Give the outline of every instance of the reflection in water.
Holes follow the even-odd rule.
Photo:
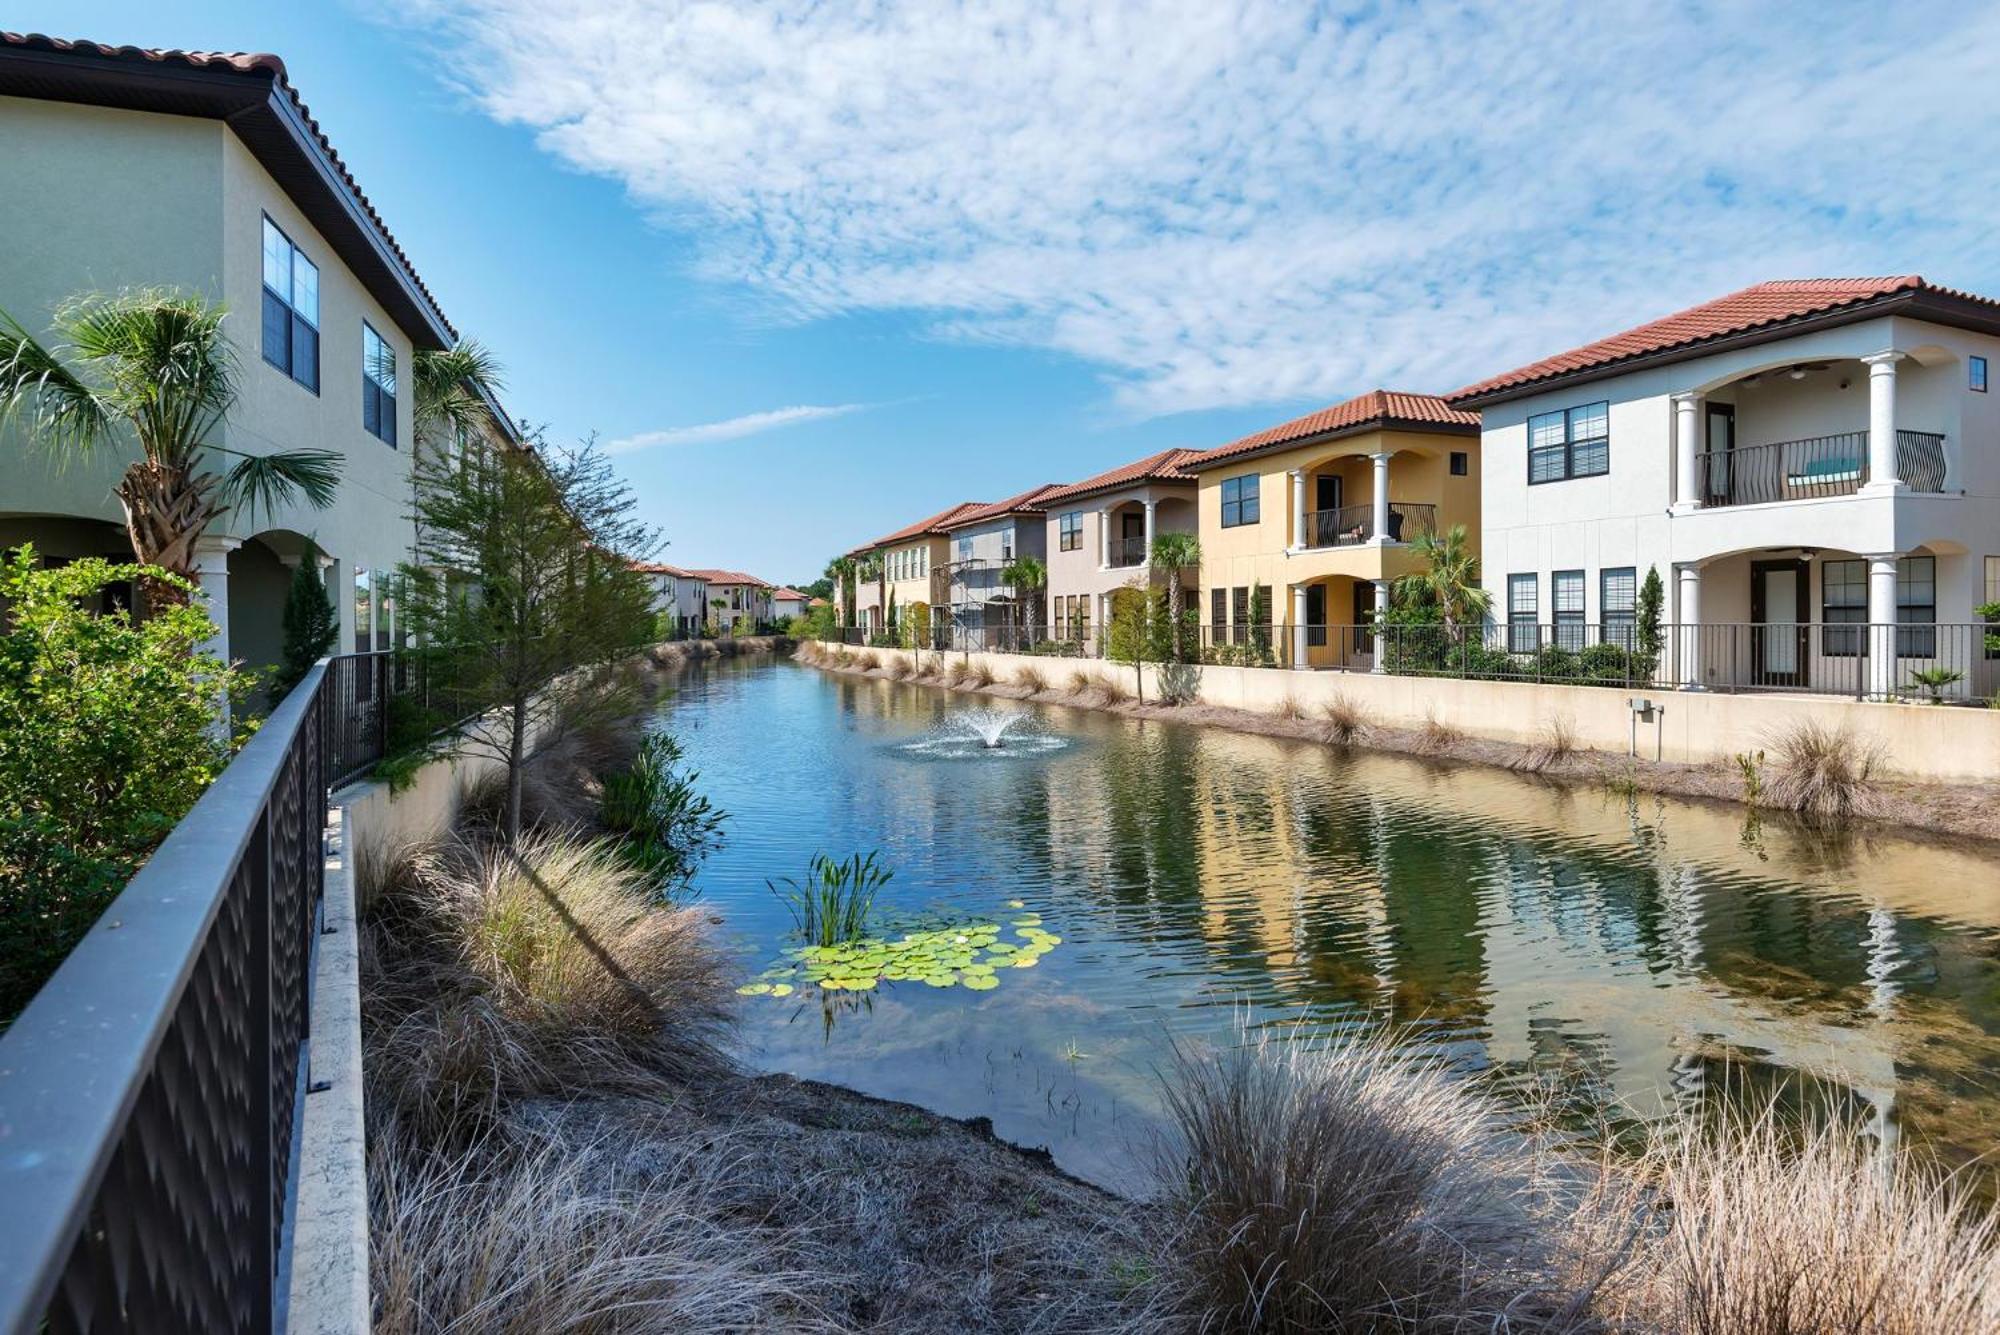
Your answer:
[[[1133,1172],[1132,1148],[1152,1125],[1168,1037],[1229,1043],[1237,1021],[1326,1029],[1386,1018],[1411,1026],[1467,1068],[1558,1091],[1575,1106],[1650,1115],[1728,1086],[1762,1096],[1799,1071],[1872,1110],[1881,1134],[1929,1140],[1959,1161],[2000,1147],[2000,876],[1977,854],[1897,839],[1824,840],[1772,819],[1747,834],[1739,812],[1651,797],[1575,791],[1507,774],[1055,708],[1036,708],[1030,732],[1060,747],[995,765],[908,749],[941,737],[964,699],[913,684],[825,676],[791,665],[734,660],[692,667],[668,714],[713,800],[734,817],[699,886],[744,948],[747,973],[773,953],[790,924],[763,884],[823,849],[838,856],[879,846],[895,872],[883,908],[985,914],[1017,898],[1064,937],[1065,948],[991,992],[885,985],[859,1003],[755,999],[743,1009],[755,1061],[963,1116],[988,1115],[1006,1138],[1049,1146],[1070,1170],[1117,1184]]]

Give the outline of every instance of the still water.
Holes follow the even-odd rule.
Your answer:
[[[986,990],[886,981],[873,988],[743,998],[745,1050],[754,1064],[994,1123],[1002,1138],[1048,1147],[1066,1169],[1115,1187],[1138,1185],[1172,1041],[1232,1043],[1243,1024],[1327,1029],[1391,1018],[1472,1070],[1559,1091],[1573,1106],[1648,1116],[1721,1087],[1768,1087],[1799,1074],[1855,1103],[1887,1135],[1926,1142],[1956,1163],[2000,1149],[2000,864],[1973,850],[1893,838],[1827,840],[1726,808],[1560,787],[1511,774],[1052,707],[1032,707],[997,752],[958,739],[952,716],[989,704],[924,686],[831,676],[786,662],[742,659],[692,665],[656,721],[680,737],[703,790],[731,818],[696,884],[751,978],[782,959],[792,922],[766,881],[803,874],[808,856],[878,850],[895,871],[877,906],[1001,924],[1027,920],[1061,939],[1029,968],[1000,968]]]

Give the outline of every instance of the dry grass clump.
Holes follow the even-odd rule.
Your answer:
[[[942,681],[948,687],[956,689],[969,681],[972,675],[970,667],[963,660],[954,660],[943,670]]]
[[[1324,723],[1322,734],[1323,740],[1332,744],[1349,745],[1365,732],[1368,725],[1366,712],[1358,702],[1343,692],[1334,694],[1320,706]]]
[[[1126,688],[1118,678],[1107,674],[1099,674],[1093,679],[1091,688],[1100,698],[1103,703],[1109,705],[1122,704],[1132,698],[1132,692]]]
[[[1034,664],[1025,664],[1016,669],[1014,676],[1015,684],[1026,689],[1030,695],[1038,694],[1048,689],[1049,681],[1043,672]]]
[[[1307,713],[1305,705],[1292,693],[1288,692],[1277,704],[1274,711],[1279,718],[1295,721],[1305,718]]]
[[[1535,741],[1508,767],[1518,772],[1539,774],[1569,759],[1577,750],[1574,723],[1568,715],[1558,714],[1547,720],[1538,731]]]
[[[854,663],[858,671],[869,672],[874,670],[879,666],[880,660],[873,651],[856,653]]]
[[[1975,1202],[1964,1184],[1920,1165],[1909,1153],[1885,1152],[1854,1115],[1829,1112],[1806,1127],[1767,1104],[1763,1110],[1725,1112],[1716,1123],[1679,1122],[1658,1137],[1636,1165],[1609,1173],[1580,1213],[1577,1236],[1635,1240],[1626,1263],[1611,1273],[1597,1304],[1608,1314],[1622,1314],[1631,1329],[1762,1335],[1847,1331],[1881,1335],[1968,1335],[2000,1329],[2000,1214]]]
[[[701,1154],[683,1151],[673,1173],[634,1187],[596,1180],[575,1148],[549,1141],[519,1152],[481,1146],[462,1152],[414,1153],[379,1139],[370,1156],[372,1330],[379,1335],[427,1335],[448,1330],[530,1335],[553,1331],[739,1332],[786,1320],[787,1329],[816,1328],[822,1323],[781,1316],[811,1281],[787,1268],[769,1230],[724,1227],[726,1178],[734,1157],[727,1144],[704,1143]]]
[[[843,647],[833,650],[827,660],[828,664],[837,670],[845,670],[853,664],[855,656],[849,649]]]
[[[1427,710],[1425,721],[1418,731],[1413,750],[1420,755],[1437,755],[1447,752],[1464,739],[1464,732],[1439,718],[1434,709]]]
[[[646,878],[602,841],[547,835],[527,837],[517,851],[463,842],[410,851],[390,867],[365,936],[364,1003],[369,1102],[434,1142],[462,1139],[491,1125],[506,1099],[562,1091],[579,1083],[601,1088],[646,1088],[663,1076],[685,1077],[727,1068],[721,1045],[728,1024],[729,964],[710,942],[697,910],[662,907],[648,897]]]
[[[1574,1306],[1557,1293],[1556,1268],[1534,1225],[1534,1165],[1486,1104],[1438,1064],[1381,1039],[1273,1042],[1263,1039],[1203,1060],[1180,1054],[1165,1096],[1179,1145],[1163,1165],[1174,1222],[1162,1268],[1182,1310],[1204,1331],[1551,1330],[1578,1328],[1562,1314]]]
[[[992,686],[996,680],[996,676],[990,664],[982,660],[969,666],[966,680],[974,688],[982,689]]]
[[[893,680],[906,681],[917,675],[917,668],[912,662],[899,654],[891,658],[887,666],[887,673]]]
[[[1066,690],[1072,695],[1082,695],[1090,693],[1093,689],[1094,675],[1086,669],[1078,668],[1070,672],[1066,681]]]
[[[1870,779],[1881,761],[1884,749],[1878,740],[1862,737],[1845,727],[1837,727],[1808,718],[1778,729],[1769,743],[1775,774],[1762,788],[1762,801],[1768,805],[1797,812],[1815,821],[1834,823],[1875,814],[1881,800]]]

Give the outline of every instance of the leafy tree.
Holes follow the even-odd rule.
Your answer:
[[[1460,627],[1481,621],[1490,607],[1490,594],[1481,586],[1479,558],[1471,551],[1468,531],[1460,523],[1441,536],[1434,533],[1421,533],[1411,545],[1412,553],[1425,563],[1423,569],[1397,579],[1394,595],[1399,603],[1434,606],[1448,637]]]
[[[1023,625],[1030,627],[1041,626],[1041,592],[1047,585],[1047,566],[1040,558],[1023,555],[1015,558],[1002,568],[1002,578],[1014,590],[1019,601]]]
[[[1169,644],[1168,616],[1164,594],[1158,589],[1129,585],[1113,591],[1110,623],[1107,634],[1107,652],[1112,659],[1133,666],[1137,695],[1143,703],[1143,664],[1164,661]]]
[[[547,451],[532,434],[536,449],[471,449],[461,460],[423,455],[414,460],[419,530],[415,561],[404,568],[406,623],[424,643],[423,655],[449,664],[461,691],[493,706],[462,732],[455,746],[499,759],[508,774],[502,836],[511,844],[520,836],[523,764],[531,737],[546,741],[554,728],[586,726],[628,706],[613,686],[615,661],[651,638],[651,588],[632,564],[657,550],[660,535],[635,517],[635,497],[590,440],[573,450]]]
[[[91,559],[44,571],[29,546],[0,562],[0,603],[9,609],[0,643],[0,1026],[14,1016],[222,768],[229,750],[213,733],[222,695],[243,685],[242,676],[199,648],[215,631],[206,614],[186,601],[191,588],[171,573]],[[91,611],[109,584],[143,579],[178,592],[140,621],[124,610],[101,614]]]
[[[1656,669],[1664,643],[1663,627],[1664,591],[1662,579],[1656,567],[1651,567],[1640,588],[1637,600],[1635,621],[1636,649],[1643,663],[1649,671]]]
[[[0,422],[26,411],[28,436],[63,458],[80,457],[130,442],[141,456],[127,466],[112,492],[122,507],[148,607],[185,603],[195,587],[195,545],[214,522],[237,506],[269,509],[298,495],[320,509],[331,503],[338,484],[340,455],[327,450],[295,450],[255,456],[228,449],[214,439],[236,398],[235,356],[223,331],[224,309],[199,297],[158,288],[74,299],[56,310],[53,330],[64,342],[53,352],[6,314],[0,312]],[[160,580],[159,569],[179,578]]]
[[[316,546],[309,542],[293,576],[283,612],[283,658],[271,681],[271,698],[274,702],[290,692],[318,660],[332,650],[338,638],[338,613],[321,576]]]
[[[1186,661],[1190,656],[1185,624],[1184,589],[1182,573],[1187,568],[1197,566],[1201,559],[1199,543],[1195,535],[1183,531],[1158,534],[1153,541],[1149,556],[1151,564],[1166,570],[1168,614],[1171,631],[1171,654],[1176,661]]]

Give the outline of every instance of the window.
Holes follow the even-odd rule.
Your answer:
[[[1469,476],[1469,453],[1465,451],[1452,451],[1449,455],[1449,471],[1451,476]]]
[[[1608,473],[1608,401],[1565,410],[1535,415],[1528,418],[1528,482],[1534,484]]]
[[[1237,586],[1230,591],[1231,611],[1231,642],[1240,644],[1245,642],[1248,628],[1250,591],[1247,586]]]
[[[1219,587],[1210,590],[1210,602],[1211,642],[1221,642],[1227,619],[1227,590]]]
[[[371,573],[367,568],[356,568],[354,576],[354,602],[355,652],[366,652],[370,649],[373,636],[372,620]]]
[[[1987,392],[1988,384],[1988,365],[1986,357],[1972,356],[1968,360],[1969,388],[1974,392]]]
[[[1224,480],[1221,485],[1222,503],[1221,526],[1226,528],[1259,523],[1259,476],[1253,473]]]
[[[1859,628],[1867,622],[1867,600],[1866,563],[1861,560],[1829,560],[1821,564],[1821,588],[1822,652],[1827,656],[1853,657],[1865,654],[1865,632]]]
[[[1635,567],[1604,569],[1600,576],[1600,603],[1604,642],[1629,650],[1635,646],[1637,581]]]
[[[1538,603],[1538,577],[1533,574],[1515,574],[1508,577],[1508,651],[1515,653],[1532,653],[1539,647]]]
[[[1937,652],[1935,558],[1928,556],[1904,557],[1897,562],[1897,618],[1898,624],[1896,652],[1899,658],[1934,658]]]
[[[963,562],[972,560],[973,550],[973,538],[969,535],[960,537],[957,541],[957,553],[959,561]]]
[[[1002,531],[1001,537],[1001,547],[1000,556],[1002,561],[1011,561],[1014,555],[1014,535],[1012,529]]]
[[[392,447],[397,445],[396,356],[394,348],[383,340],[370,324],[363,321],[363,377],[362,396],[364,429]]]
[[[1071,512],[1063,514],[1059,517],[1059,550],[1066,551],[1079,550],[1081,546],[1082,512]]]
[[[1580,570],[1555,571],[1552,577],[1552,600],[1556,642],[1559,647],[1574,652],[1583,648],[1586,640],[1585,572]]]
[[[319,275],[317,267],[294,246],[287,236],[267,216],[263,221],[262,349],[265,360],[316,394],[319,387]]]

